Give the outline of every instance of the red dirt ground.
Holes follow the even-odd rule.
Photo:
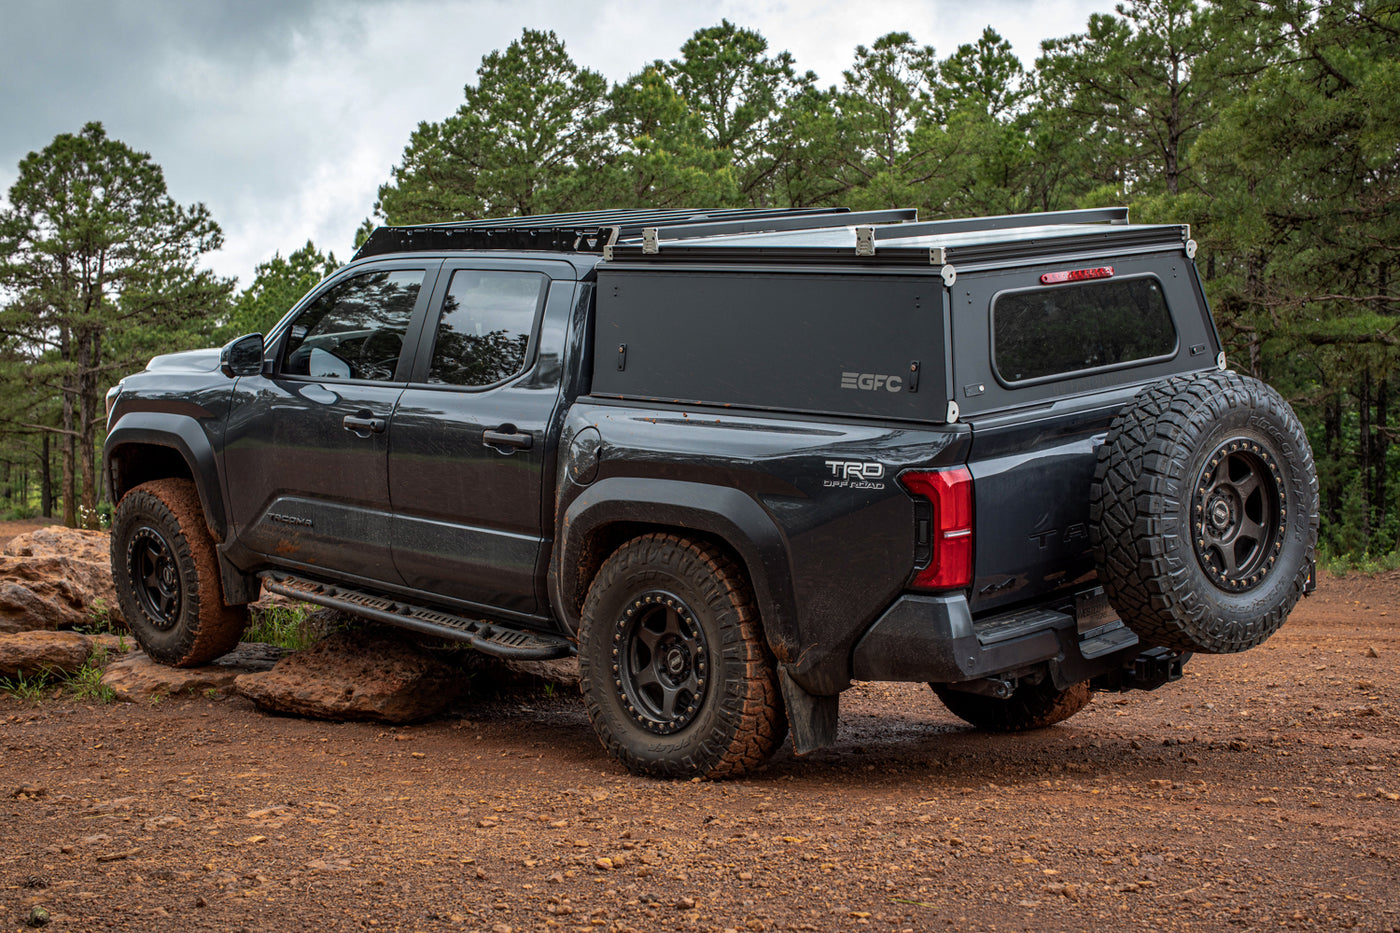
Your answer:
[[[0,700],[0,929],[23,929],[35,906],[48,912],[51,930],[531,931],[536,930],[1237,930],[1400,929],[1400,633],[1400,572],[1373,577],[1327,578],[1272,641],[1245,655],[1195,658],[1182,681],[1151,693],[1099,695],[1087,710],[1059,726],[1022,736],[979,735],[947,714],[923,685],[863,685],[843,696],[839,744],[802,760],[784,750],[761,772],[736,781],[669,783],[632,777],[603,755],[576,695],[544,692],[473,700],[434,722],[398,728],[271,717],[239,697],[172,697],[150,705],[97,704],[65,698]]]

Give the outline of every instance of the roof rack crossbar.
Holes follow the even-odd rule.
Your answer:
[[[1128,220],[1128,207],[1112,207],[1091,209],[1002,215],[989,217],[927,221],[915,224],[892,227],[877,227],[874,232],[876,240],[925,236],[945,234],[1067,224],[1090,224],[1095,223],[1126,224]]]
[[[723,220],[658,228],[658,240],[665,241],[728,234],[787,231],[856,225],[889,224],[906,224],[917,220],[917,208],[864,212],[838,212],[819,215]]]
[[[639,238],[645,229],[712,223],[729,223],[747,220],[814,219],[850,213],[847,208],[819,208],[785,209],[758,208],[752,209],[726,209],[610,210],[523,216],[395,227],[381,227],[374,231],[357,253],[356,258],[401,251],[432,249],[518,249],[602,253],[604,246],[621,238]]]

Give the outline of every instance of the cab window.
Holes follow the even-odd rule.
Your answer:
[[[426,274],[424,270],[394,270],[365,273],[348,279],[328,289],[292,321],[283,352],[281,374],[323,380],[347,379],[391,382],[395,376],[409,322]]]

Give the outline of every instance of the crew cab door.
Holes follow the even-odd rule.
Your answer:
[[[241,377],[235,385],[225,444],[227,496],[240,543],[274,563],[323,575],[384,583],[400,583],[385,532],[389,520],[388,437],[396,403],[404,389],[438,262],[391,261],[354,269],[334,278],[302,302],[287,324],[271,334],[263,375]]]
[[[393,513],[389,536],[397,569],[408,586],[446,599],[482,605],[492,611],[533,615],[541,610],[539,562],[550,523],[542,496],[554,453],[552,423],[559,403],[561,380],[559,334],[545,339],[544,317],[565,321],[574,296],[575,271],[567,262],[475,259],[443,262],[410,380],[400,399],[390,431],[389,484]]]

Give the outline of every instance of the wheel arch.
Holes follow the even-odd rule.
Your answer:
[[[205,522],[216,542],[225,541],[228,528],[215,454],[203,430],[193,419],[171,417],[148,412],[136,412],[126,415],[110,432],[104,445],[104,473],[112,503],[117,504],[129,490],[143,483],[162,478],[185,478],[193,481],[198,494]]]
[[[626,541],[647,533],[670,531],[704,541],[725,551],[743,568],[753,588],[766,641],[779,662],[794,660],[798,648],[791,580],[787,571],[786,544],[781,530],[759,503],[737,489],[690,482],[651,478],[621,477],[605,479],[583,491],[563,512],[550,569],[550,595],[556,611],[572,631],[577,632],[581,610],[589,586],[609,554]]]

